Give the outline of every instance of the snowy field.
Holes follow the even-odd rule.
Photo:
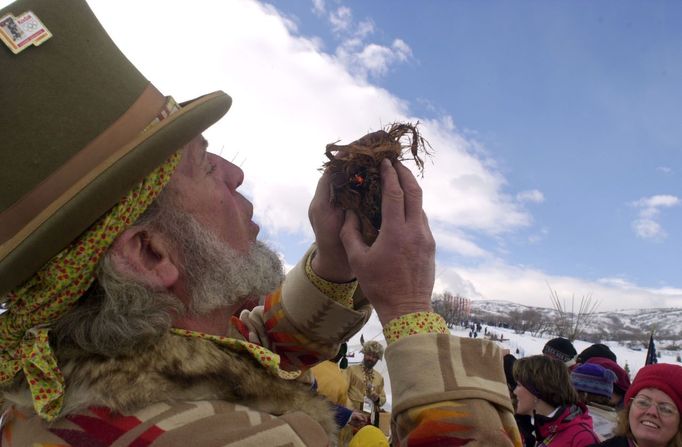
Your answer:
[[[510,353],[519,358],[532,355],[541,354],[544,344],[554,336],[533,337],[527,334],[515,334],[513,330],[488,326],[488,330],[504,337],[505,341],[498,343],[504,348],[509,349]],[[360,334],[364,335],[365,340],[375,340],[386,346],[378,316],[374,313],[361,332],[350,340],[348,346],[349,353],[354,353],[353,357],[349,357],[349,363],[359,363],[362,359],[360,340]],[[627,362],[630,372],[630,376],[632,380],[637,372],[644,364],[647,350],[636,351],[616,342],[604,341],[606,345],[616,354],[618,364],[623,368]],[[378,362],[375,369],[382,373],[386,383],[385,387],[387,398],[386,404],[383,408],[390,411],[392,403],[390,388],[390,380],[384,360]],[[676,361],[676,354],[665,351],[661,351],[657,344],[657,349],[661,354],[658,363],[666,363],[681,364]],[[578,354],[592,343],[577,340],[574,344]],[[451,333],[457,336],[468,337],[469,331],[462,328],[454,328]]]

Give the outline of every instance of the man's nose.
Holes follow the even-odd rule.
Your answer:
[[[231,190],[235,190],[243,183],[244,177],[244,173],[242,169],[238,166],[226,160],[222,159],[223,163],[223,179],[225,183]]]

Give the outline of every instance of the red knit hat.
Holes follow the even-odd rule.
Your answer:
[[[639,391],[645,388],[653,388],[658,389],[668,395],[676,405],[678,411],[682,411],[682,366],[661,363],[661,364],[648,365],[639,370],[635,378],[625,396],[625,402],[629,402]]]

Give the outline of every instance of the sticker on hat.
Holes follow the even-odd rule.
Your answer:
[[[28,11],[15,18],[12,14],[8,14],[0,18],[0,38],[10,49],[15,55],[32,45],[38,46],[53,36],[32,11]]]

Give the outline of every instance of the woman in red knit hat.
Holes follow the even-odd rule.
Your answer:
[[[625,406],[619,417],[619,421],[615,437],[596,445],[606,447],[682,447],[682,428],[680,424],[680,410],[682,406],[682,366],[667,364],[656,364],[646,366],[640,370],[632,383],[625,396]]]

